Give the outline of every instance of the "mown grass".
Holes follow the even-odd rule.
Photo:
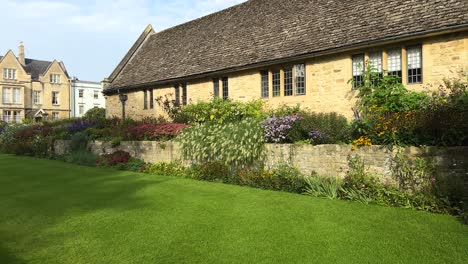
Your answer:
[[[364,205],[357,203],[319,199],[300,195],[183,179],[77,166],[55,161],[0,155],[0,263],[240,263],[465,263],[468,258],[468,227],[461,224],[453,217],[403,209]]]

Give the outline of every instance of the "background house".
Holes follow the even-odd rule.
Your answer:
[[[380,0],[371,1],[251,0],[244,3],[160,32],[155,32],[151,26],[147,27],[113,72],[104,82],[108,116],[121,116],[122,110],[121,95],[126,95],[126,113],[128,117],[141,118],[165,114],[154,102],[155,98],[169,94],[176,100],[185,103],[209,99],[215,96],[243,101],[255,99],[262,99],[272,106],[300,104],[314,111],[323,112],[337,112],[352,119],[356,92],[348,81],[352,79],[357,83],[362,80],[365,62],[369,62],[379,71],[399,76],[406,87],[413,90],[423,90],[426,84],[432,84],[433,90],[446,78],[459,77],[462,71],[468,71],[468,5],[465,0],[444,1],[434,0],[422,1]]]
[[[85,81],[78,80],[76,77],[71,80],[71,117],[82,117],[89,110],[93,108],[105,108],[105,99],[102,93],[102,87],[101,83],[97,82]]]
[[[22,122],[23,119],[30,118],[38,121],[46,119],[51,119],[70,118],[69,76],[63,62],[55,60],[53,61],[46,61],[31,59],[25,57],[25,51],[23,43],[20,43],[17,57],[10,49],[4,56],[0,56],[0,66],[1,74],[0,81],[0,92],[1,96],[0,109],[2,115],[1,119],[6,122]]]

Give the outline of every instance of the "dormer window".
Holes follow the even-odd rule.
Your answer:
[[[59,74],[51,74],[50,77],[50,83],[57,84],[61,83],[60,76]]]
[[[16,69],[6,68],[4,68],[3,71],[3,78],[5,79],[12,80],[16,80]]]

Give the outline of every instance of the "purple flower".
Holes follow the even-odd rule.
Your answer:
[[[275,117],[269,118],[262,123],[262,127],[264,128],[265,132],[265,139],[270,142],[279,143],[286,139],[290,129],[291,129],[293,124],[298,120],[302,118],[298,115],[290,115],[292,116],[279,117]]]
[[[314,130],[309,133],[310,139],[313,144],[319,144],[324,142],[329,137],[324,133],[320,131]]]
[[[97,125],[97,122],[95,121],[75,121],[70,125],[69,130],[68,128],[70,134],[73,134],[84,131],[89,128]]]

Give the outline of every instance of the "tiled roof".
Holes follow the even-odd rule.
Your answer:
[[[40,77],[38,76],[45,73],[45,72],[49,67],[52,62],[48,61],[44,61],[31,59],[26,58],[25,61],[25,66],[23,66],[23,67],[28,74],[31,74],[31,79],[36,80]]]
[[[391,38],[400,38],[410,35],[421,34],[458,27],[468,28],[468,1],[464,0],[328,0],[251,0],[244,3],[184,24],[150,35],[124,67],[120,68],[118,76],[113,76],[108,92],[119,88],[136,88],[175,79],[193,76],[288,58],[292,58],[306,54],[313,54]]]

